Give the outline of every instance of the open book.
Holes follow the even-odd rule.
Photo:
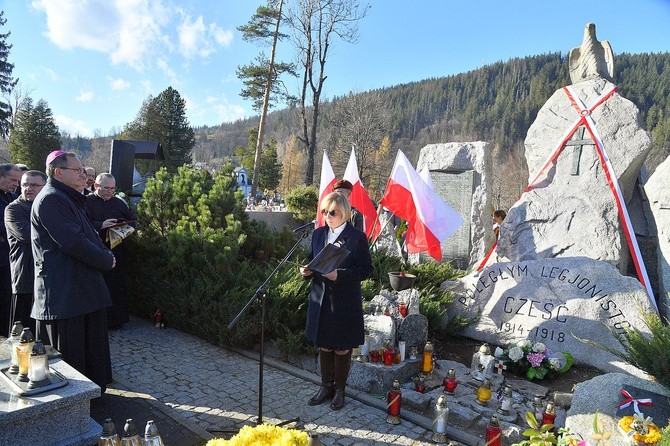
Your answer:
[[[349,250],[337,246],[333,244],[327,244],[312,260],[306,267],[313,271],[323,274],[326,274],[337,269],[346,257],[350,254]]]
[[[128,223],[132,223],[132,221],[117,221],[117,223],[110,227],[106,228],[105,235],[105,241],[109,243],[111,249],[113,249],[121,243],[123,239],[124,239],[134,232],[136,230]]]

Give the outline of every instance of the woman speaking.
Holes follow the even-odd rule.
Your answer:
[[[365,233],[350,224],[351,207],[346,196],[336,193],[331,193],[322,200],[320,210],[324,218],[326,225],[315,230],[312,237],[310,261],[328,244],[333,244],[350,252],[335,271],[322,274],[302,266],[299,271],[303,277],[312,277],[312,282],[307,313],[306,330],[306,338],[319,349],[322,385],[316,395],[309,400],[308,405],[318,405],[332,398],[330,406],[334,410],[339,410],[344,406],[345,388],[351,361],[351,349],[364,343],[364,328],[362,304],[361,282],[372,274],[372,262]]]

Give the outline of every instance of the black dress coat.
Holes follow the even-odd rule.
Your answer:
[[[346,350],[364,344],[364,327],[362,303],[361,282],[372,274],[372,262],[367,239],[364,232],[353,227],[349,222],[334,243],[351,252],[344,260],[337,270],[338,276],[336,281],[330,281],[317,272],[313,273],[307,313],[306,336],[311,343],[318,347]],[[310,260],[318,254],[326,244],[329,228],[325,226],[315,230],[312,237]]]
[[[50,320],[71,318],[100,310],[111,306],[111,298],[103,277],[103,271],[108,271],[112,269],[114,259],[111,251],[103,243],[85,211],[84,206],[85,196],[53,178],[49,178],[45,186],[35,199],[32,207],[31,220],[31,233],[35,272],[34,289],[34,303],[31,316],[38,320]]]

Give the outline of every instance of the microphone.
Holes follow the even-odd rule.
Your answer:
[[[301,226],[300,226],[292,231],[294,233],[299,233],[309,229],[313,229],[315,224],[317,223],[317,220],[313,220]]]

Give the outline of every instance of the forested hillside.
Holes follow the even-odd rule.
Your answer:
[[[390,113],[386,133],[390,139],[390,149],[388,157],[392,160],[397,149],[402,149],[413,162],[417,159],[420,148],[429,143],[484,140],[490,142],[497,162],[501,164],[511,159],[518,163],[523,160],[523,140],[539,109],[556,90],[570,83],[567,60],[560,53],[552,53],[501,62],[458,75],[429,79],[367,92],[355,93],[362,101],[368,98],[382,101]],[[654,140],[654,149],[648,160],[651,170],[670,153],[670,53],[658,54],[620,54],[615,57],[615,79],[622,95],[640,107],[642,124]],[[257,126],[258,119],[249,119],[214,127],[195,128],[197,142],[193,159],[200,161],[231,157],[236,147],[247,145],[248,129]],[[296,110],[286,109],[272,112],[268,119],[268,136],[278,140],[280,161],[286,152],[299,147],[293,136],[298,132]],[[323,105],[318,147],[334,155],[335,174],[341,174],[344,167],[336,164],[346,162],[346,156],[337,156],[337,151],[347,151],[349,147],[335,147],[338,143],[332,132],[338,121],[333,118],[339,102],[351,96],[335,99]]]

